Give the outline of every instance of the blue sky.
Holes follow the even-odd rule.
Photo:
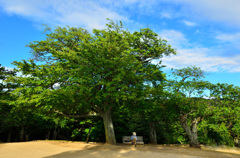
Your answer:
[[[10,68],[15,67],[11,63],[14,61],[19,61],[30,57],[29,48],[25,47],[29,42],[45,39],[42,23],[53,27],[58,26],[71,26],[82,27],[90,30],[93,28],[103,29],[107,22],[106,17],[115,20],[121,20],[127,29],[133,31],[148,27],[152,29],[171,44],[178,52],[177,56],[163,57],[163,62],[167,67],[166,72],[171,68],[181,68],[193,65],[200,67],[208,73],[206,79],[214,83],[228,83],[240,86],[240,1],[238,0],[117,0],[43,0],[0,0],[0,49],[0,65]]]

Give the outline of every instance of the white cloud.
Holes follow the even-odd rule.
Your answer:
[[[239,0],[170,0],[172,1],[166,0],[140,0],[138,1],[134,0],[130,0],[131,3],[126,3],[127,0],[123,1],[120,1],[121,5],[135,5],[140,6],[142,7],[134,7],[135,10],[137,8],[139,13],[143,13],[144,14],[148,13],[152,15],[152,16],[157,15],[161,15],[158,17],[164,18],[185,17],[196,20],[196,21],[200,20],[204,20],[204,21],[208,20],[213,21],[222,22],[228,25],[234,25],[240,27],[240,15],[239,17],[240,4]],[[190,26],[194,26],[197,24],[189,21],[186,21],[186,25]]]
[[[15,14],[37,22],[55,25],[64,25],[77,26],[89,28],[103,28],[106,22],[106,17],[115,20],[130,21],[129,17],[135,15],[139,16],[144,15],[154,15],[163,18],[171,19],[177,17],[183,17],[190,20],[181,21],[188,26],[194,26],[198,24],[194,23],[199,18],[223,22],[232,25],[240,26],[240,18],[239,14],[240,6],[239,0],[203,0],[199,1],[181,0],[171,0],[173,1],[165,0],[147,0],[121,0],[118,1],[104,0],[100,2],[91,0],[87,1],[83,0],[5,0],[0,0],[0,7],[6,12],[10,14]],[[178,48],[178,55],[164,58],[163,62],[170,67],[178,68],[193,65],[199,66],[208,71],[223,71],[240,72],[240,63],[239,65],[240,56],[236,55],[233,58],[217,56],[211,56],[208,54],[216,54],[212,48],[206,48],[202,46],[197,46],[191,43],[183,33],[175,30],[163,30],[158,34],[163,38],[167,40],[174,48]],[[223,42],[230,42],[237,45],[240,40],[240,33],[232,34],[219,33],[215,38]],[[178,5],[178,9],[174,8]],[[141,25],[145,25],[143,22]]]
[[[170,13],[166,12],[161,12],[160,15],[163,19],[164,18],[171,19],[172,17],[172,15]]]
[[[225,71],[232,72],[240,72],[240,55],[235,55],[232,57],[224,57],[218,56],[216,51],[221,48],[215,49],[217,48],[208,48],[191,44],[184,34],[178,31],[174,30],[163,30],[158,34],[162,37],[167,40],[168,40],[169,45],[170,44],[174,47],[178,48],[177,50],[178,54],[174,56],[166,57],[165,56],[162,60],[162,64],[166,65],[168,69],[169,68],[180,68],[187,67],[193,65],[200,67],[204,70],[208,72],[221,72]],[[156,63],[159,61],[153,61]],[[210,55],[210,54],[214,54],[215,55]]]
[[[211,20],[223,22],[227,24],[232,25],[240,26],[240,18],[239,14],[240,6],[239,0],[203,0],[199,1],[181,0],[175,0],[174,2],[187,5],[186,6],[186,7],[190,7],[192,12],[191,17],[200,18],[198,17],[203,18]]]
[[[106,17],[113,20],[117,20],[128,21],[128,19],[121,15],[116,12],[99,5],[98,3],[93,1],[71,0],[66,1],[62,0],[55,1],[55,0],[24,0],[0,0],[0,5],[6,13],[12,14],[16,14],[32,20],[38,22],[45,23],[53,25],[62,25],[79,26],[89,28],[103,28],[106,23]]]
[[[239,14],[240,6],[239,0],[203,0],[199,1],[181,0],[120,0],[116,1],[108,0],[97,1],[91,0],[43,0],[0,0],[0,6],[2,6],[3,10],[11,14],[15,14],[19,15],[39,21],[47,23],[53,23],[56,25],[62,24],[63,25],[69,24],[70,25],[84,25],[88,27],[102,27],[106,22],[106,18],[110,18],[114,20],[118,20],[127,21],[129,17],[135,14],[138,16],[145,15],[149,15],[161,18],[171,19],[175,17],[183,17],[197,20],[200,19],[205,19],[223,22],[227,24],[240,26],[240,18]],[[184,21],[185,25],[190,26],[194,26],[197,24],[190,21]]]
[[[185,46],[188,46],[186,47],[190,46],[190,44],[188,40],[186,38],[184,34],[178,31],[174,30],[162,30],[158,35],[162,38],[168,41],[168,43],[172,45],[173,47],[177,48]]]
[[[216,38],[217,39],[224,42],[235,42],[233,43],[238,42],[240,41],[240,32],[237,33],[231,34],[222,33],[217,35]]]
[[[187,67],[193,65],[200,67],[204,70],[208,72],[220,72],[224,71],[233,72],[240,72],[240,63],[238,62],[240,58],[240,55],[235,57],[236,58],[232,58],[217,56],[209,56],[211,50],[210,50],[206,48],[194,48],[190,49],[181,49],[179,50],[177,56],[165,57],[162,60],[165,65],[170,68],[180,68]]]
[[[184,20],[183,23],[187,26],[196,26],[197,24],[196,23]]]

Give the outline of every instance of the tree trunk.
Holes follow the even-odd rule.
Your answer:
[[[154,122],[150,122],[149,125],[149,131],[150,143],[153,144],[157,144],[157,140],[156,127]]]
[[[12,130],[12,128],[10,128],[8,135],[7,142],[11,142]]]
[[[106,143],[114,145],[116,144],[115,134],[114,132],[114,128],[112,120],[111,112],[111,108],[106,109],[108,110],[105,109],[104,113],[103,111],[101,115],[103,119],[105,131]]]
[[[24,141],[25,127],[23,125],[20,133],[20,142],[23,142]]]
[[[50,130],[46,135],[46,140],[49,140],[50,136]]]
[[[57,126],[55,126],[55,129],[53,133],[53,140],[56,140],[57,136]]]
[[[180,123],[182,127],[187,134],[189,139],[189,143],[190,147],[199,148],[200,148],[199,141],[198,143],[197,129],[198,119],[195,118],[192,122],[191,127],[191,129],[189,126],[187,122],[187,116],[186,114],[181,116],[180,117]]]

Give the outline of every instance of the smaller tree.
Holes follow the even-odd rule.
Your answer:
[[[197,125],[208,113],[209,100],[205,99],[206,95],[206,90],[208,90],[209,83],[205,81],[199,80],[204,76],[204,72],[200,68],[194,67],[190,67],[176,70],[175,69],[173,73],[177,80],[171,80],[167,82],[167,89],[170,93],[169,95],[168,108],[177,115],[178,115],[180,123],[187,135],[189,140],[190,147],[194,147],[199,148],[199,145],[197,131]]]

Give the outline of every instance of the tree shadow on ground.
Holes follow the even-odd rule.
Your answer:
[[[239,158],[240,156],[240,155],[236,154],[219,152],[202,150],[200,149],[196,149],[185,147],[159,146],[160,145],[155,146],[153,145],[137,146],[136,148],[132,146],[128,145],[120,145],[112,146],[114,145],[101,144],[103,145],[99,145],[91,146],[92,145],[87,146],[80,150],[76,148],[76,149],[77,150],[64,152],[57,154],[45,157],[43,158],[80,158],[78,157],[85,158],[138,158],[149,158],[157,158],[200,158],[205,157],[216,158]]]
[[[80,150],[76,151],[73,151],[65,152],[58,154],[46,157],[43,158],[80,158],[78,157],[85,158],[136,158],[144,158],[148,157],[155,158],[167,158],[165,157],[172,158],[197,158],[197,156],[192,156],[182,155],[178,155],[167,153],[148,152],[136,151],[129,151],[125,152],[117,151],[103,151],[85,150]]]

